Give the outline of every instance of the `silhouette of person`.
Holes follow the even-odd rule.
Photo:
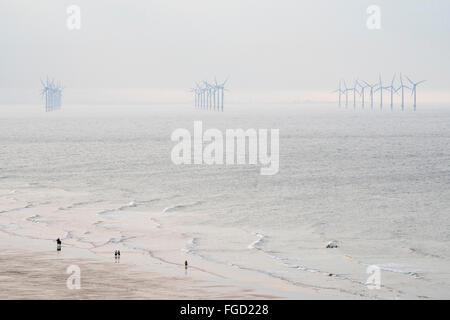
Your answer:
[[[61,250],[61,246],[62,242],[59,237],[58,239],[57,237],[56,243],[57,241],[57,251],[60,251]]]

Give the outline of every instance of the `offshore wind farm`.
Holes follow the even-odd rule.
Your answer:
[[[403,112],[405,109],[405,89],[409,90],[411,94],[413,111],[416,111],[417,107],[417,86],[425,82],[427,80],[422,80],[414,83],[407,75],[406,78],[411,86],[405,85],[402,73],[400,73],[398,83],[396,83],[396,74],[394,74],[391,81],[387,84],[383,83],[381,73],[379,76],[378,81],[374,83],[370,83],[364,80],[355,79],[353,87],[347,87],[345,80],[340,80],[337,89],[331,92],[338,94],[338,106],[342,107],[342,95],[345,95],[345,108],[348,108],[348,94],[351,93],[353,100],[353,108],[357,108],[357,100],[359,100],[359,104],[362,109],[364,109],[366,104],[365,97],[365,89],[370,89],[370,108],[374,109],[374,94],[378,92],[379,96],[379,109],[383,111],[383,92],[387,92],[389,99],[389,107],[392,112],[394,109],[394,96],[400,92],[401,102],[400,106]]]
[[[62,93],[64,89],[63,85],[57,81],[56,84],[54,79],[51,80],[47,77],[46,81],[41,80],[42,88],[41,95],[44,100],[44,105],[46,113],[47,112],[58,110],[61,108],[62,100]]]
[[[221,83],[217,82],[217,78],[214,78],[214,82],[210,83],[207,81],[202,81],[200,84],[196,83],[194,87],[189,91],[194,93],[194,105],[196,108],[217,111],[224,111],[224,102],[225,92],[229,89],[225,89],[225,85],[228,81],[228,78]]]

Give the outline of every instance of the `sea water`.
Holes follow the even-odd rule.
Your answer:
[[[224,112],[200,110],[188,105],[69,105],[59,111],[47,113],[39,106],[0,106],[0,230],[29,237],[46,237],[44,226],[56,227],[76,245],[99,248],[104,244],[120,244],[130,249],[142,250],[163,263],[171,263],[180,256],[205,262],[207,268],[222,271],[239,280],[240,272],[247,279],[274,279],[294,289],[304,287],[340,297],[411,298],[450,298],[450,109],[446,106],[420,106],[417,110],[341,108],[331,104],[279,105],[227,105]],[[259,165],[175,165],[170,157],[174,143],[170,138],[173,131],[179,128],[193,129],[194,121],[202,121],[204,129],[279,129],[279,172],[271,176],[261,175]],[[380,269],[381,289],[370,290],[367,285],[369,265]],[[330,240],[336,240],[339,246],[335,249],[324,248]]]

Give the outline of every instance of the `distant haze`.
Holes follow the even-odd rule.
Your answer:
[[[65,98],[66,103],[136,103],[189,102],[192,95],[188,91],[197,81],[218,79],[222,81],[229,77],[227,99],[232,102],[265,102],[328,101],[337,98],[329,93],[336,88],[340,78],[344,78],[349,86],[357,77],[375,83],[380,72],[386,83],[391,81],[393,74],[402,72],[416,81],[428,79],[419,89],[418,99],[436,102],[450,101],[450,0],[371,1],[355,0],[344,1],[328,0],[310,1],[288,0],[158,0],[152,1],[120,0],[50,0],[46,1],[0,0],[0,104],[19,103],[39,103],[40,79],[49,76],[62,81],[66,85]],[[67,15],[66,10],[69,5],[78,5],[81,9],[81,29],[69,31],[66,25]],[[377,4],[381,9],[381,30],[369,30],[366,25],[368,5]]]

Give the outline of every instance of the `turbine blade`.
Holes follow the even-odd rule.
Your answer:
[[[414,85],[413,81],[407,76],[406,75],[407,80],[413,85]]]

